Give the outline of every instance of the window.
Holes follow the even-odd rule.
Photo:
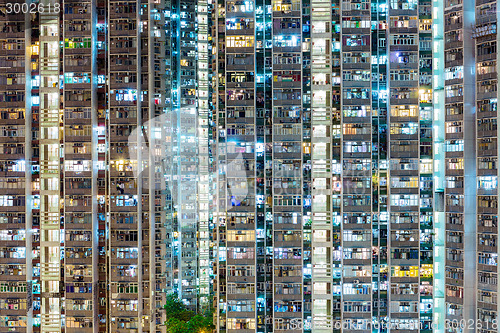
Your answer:
[[[118,37],[110,38],[112,48],[126,48],[130,49],[131,48],[135,48],[137,43],[137,39],[134,37],[127,37],[122,36]]]
[[[394,277],[418,277],[419,271],[419,267],[417,266],[395,266],[391,267],[391,276]]]
[[[138,248],[112,248],[112,254],[117,256],[115,257],[118,259],[137,259],[138,257]]]
[[[342,19],[342,27],[345,28],[370,28],[371,24],[370,20],[363,19],[362,17],[348,17],[344,16]]]
[[[344,304],[343,308],[344,312],[371,312],[371,306],[372,306],[371,302],[361,301],[344,301]]]
[[[449,188],[463,188],[464,184],[463,179],[463,177],[447,176],[446,179],[446,187]]]
[[[126,90],[116,90],[115,96],[115,100],[118,101],[137,101],[137,91],[135,90],[130,89]]]
[[[252,125],[227,125],[227,135],[230,136],[252,135],[254,135],[254,128],[256,128]]]
[[[370,106],[344,106],[343,109],[343,113],[344,117],[366,117],[370,115]]]
[[[292,231],[288,230],[290,231],[276,231],[274,232],[275,238],[276,241],[285,242],[290,242],[295,241],[293,242],[301,241],[302,239],[302,233],[299,231]]]
[[[417,94],[418,92],[416,88],[391,88],[390,91],[391,95],[390,96],[391,99],[400,99],[398,100],[407,99],[415,99],[419,96]]]
[[[418,20],[416,16],[391,16],[390,19],[390,27],[397,28],[416,28]]]
[[[253,283],[227,283],[227,292],[231,294],[254,294],[255,292],[255,284]]]
[[[25,49],[25,41],[21,39],[8,39],[6,40],[2,40],[0,43],[0,49],[5,50],[20,50]]]
[[[343,81],[370,81],[371,79],[371,75],[370,71],[366,70],[344,70],[343,73]]]
[[[344,248],[343,251],[343,259],[349,259],[366,260],[371,258],[372,254],[372,250],[367,248]]]
[[[453,30],[445,33],[445,42],[448,43],[458,42],[463,41],[463,32],[460,28],[459,30]]]
[[[480,290],[478,292],[478,302],[482,302],[492,304],[497,304],[497,294],[496,292],[492,292]]]
[[[342,56],[342,57],[344,64],[367,63],[370,63],[370,53],[368,52],[344,52]]]
[[[418,160],[414,159],[401,159],[399,160],[391,159],[390,164],[390,169],[393,170],[418,170],[419,166]]]
[[[422,103],[432,103],[432,99],[433,95],[432,93],[432,89],[420,89],[419,92],[419,102]],[[457,96],[461,96],[463,88],[460,86],[457,89]],[[451,97],[449,96],[447,95],[447,97]]]
[[[115,29],[118,31],[132,31],[136,30],[136,23],[132,21],[132,22],[128,20],[124,19],[125,20],[114,20],[114,24],[111,25],[112,29],[113,27],[117,27]]]
[[[294,283],[288,284],[275,283],[274,286],[275,293],[281,295],[301,295],[302,293],[302,286],[303,285]]]
[[[486,61],[484,62],[479,62],[477,65],[477,74],[482,75],[484,75],[494,73],[496,72],[496,61]]]
[[[390,37],[390,45],[417,45],[417,35],[403,34],[391,34]]]
[[[463,122],[461,121],[457,121],[453,122],[446,122],[445,127],[446,133],[459,133],[463,132]]]
[[[299,221],[299,217],[297,213],[275,213],[274,216],[274,223],[281,224],[297,224],[301,221]]]
[[[488,157],[484,158],[479,158],[478,161],[478,169],[495,170],[496,170],[497,167],[496,166],[497,158],[493,157]]]
[[[390,128],[390,134],[393,135],[413,135],[417,133],[418,127],[418,123],[391,123]]]
[[[477,128],[479,132],[496,132],[497,128],[497,119],[495,118],[488,118],[484,119],[480,119],[477,121],[478,125]],[[488,133],[483,133],[486,134]]]
[[[0,195],[0,207],[13,207],[24,206],[25,204],[25,197],[16,195],[14,196],[4,195]]]
[[[478,196],[478,207],[485,208],[497,208],[498,206],[498,202],[496,197],[492,196]]]
[[[490,190],[494,190],[496,189],[498,184],[496,176],[479,176],[477,177],[478,181],[478,189]]]
[[[370,10],[370,1],[368,0],[360,0],[353,2],[355,1],[349,1],[343,0],[342,5],[342,10],[347,11],[366,10]]]
[[[242,47],[253,47],[254,45],[254,36],[228,36],[226,42],[227,47],[241,48]]]
[[[255,319],[250,319],[228,318],[227,321],[227,329],[232,330],[255,330]]]
[[[273,132],[274,135],[287,136],[297,136],[302,134],[302,127],[298,125],[292,124],[286,124],[282,125],[274,125]]]
[[[418,0],[391,0],[390,3],[391,9],[398,10],[416,10],[417,8]]]
[[[66,108],[64,115],[65,119],[90,119],[91,117],[91,109],[89,108]]]
[[[343,294],[348,295],[366,295],[371,294],[371,285],[369,284],[359,284],[361,283],[355,284],[349,283],[345,283],[343,286]]]
[[[406,283],[393,283],[395,284],[391,284],[391,294],[396,295],[417,295],[419,292],[419,286],[418,284]]]
[[[413,105],[399,105],[395,106],[391,106],[391,116],[394,117],[417,117],[418,115],[417,106]]]
[[[243,247],[234,247],[228,249],[228,258],[233,259],[254,259],[255,251],[256,250],[252,247],[247,247],[249,248]]]
[[[464,140],[446,140],[445,147],[445,151],[448,152],[456,152],[463,151],[464,149]]]
[[[288,301],[284,300],[282,301],[278,301],[274,303],[274,308],[275,312],[301,312],[302,310],[302,301]]]
[[[390,310],[391,312],[400,313],[413,313],[418,312],[418,305],[419,303],[415,301],[391,301],[390,304]]]
[[[26,316],[2,316],[0,319],[0,327],[5,327],[10,329],[7,330],[13,330],[14,327],[27,327],[27,323]]]
[[[498,255],[495,253],[486,253],[480,252],[478,255],[478,263],[488,265],[496,266],[498,261]]]
[[[447,266],[449,267],[446,267],[446,278],[448,278],[458,280],[463,280],[464,276],[464,272],[463,269],[459,268],[451,267]]]
[[[359,224],[363,224],[370,223],[370,217],[363,213],[359,213],[357,214],[344,214],[344,224],[353,223]]]
[[[478,282],[481,283],[491,285],[497,285],[498,279],[497,274],[488,272],[484,272],[480,271],[478,273]]]
[[[480,44],[477,45],[477,55],[480,56],[488,55],[492,54],[496,54],[497,50],[496,51],[497,47],[496,41],[489,41],[491,42],[487,42]]]
[[[344,207],[353,206],[369,206],[371,198],[370,195],[345,195],[344,198]]]
[[[275,265],[274,268],[274,276],[277,277],[290,277],[295,276],[295,277],[303,275],[303,271],[302,266],[288,265]]]
[[[393,81],[413,81],[418,79],[418,71],[416,70],[391,70],[390,73],[390,80]]]
[[[255,240],[255,231],[251,230],[228,230],[227,233],[227,241],[229,242],[233,241],[234,242],[242,241],[247,242],[254,242]]]
[[[254,29],[254,23],[252,19],[240,19],[236,20],[235,18],[231,18],[226,20],[226,29],[229,30]]]
[[[495,97],[494,99],[478,101],[478,112],[496,112],[497,108],[497,100]]]
[[[124,265],[120,265],[118,266],[111,266],[113,273],[120,277],[136,277],[138,272],[137,267],[137,265],[130,265],[122,266]]]
[[[357,135],[370,134],[372,133],[372,129],[370,125],[371,124],[365,124],[353,123],[355,124],[349,123],[344,123],[343,126],[343,134],[346,135]]]
[[[131,216],[118,214],[119,215],[114,216],[113,214],[112,219],[117,221],[115,222],[118,224],[133,224],[134,222],[134,216]]]
[[[113,73],[111,74],[111,78],[112,82],[121,84],[122,83],[132,83],[137,82],[137,78],[136,74],[134,74],[126,72],[119,72],[117,73]],[[181,61],[181,65],[183,65],[182,63],[182,59]]]
[[[418,146],[417,142],[413,141],[394,141],[390,146],[390,150],[391,154],[400,154],[400,156],[415,156],[418,152]]]
[[[362,142],[354,141],[346,141],[348,142],[344,142],[344,149],[343,149],[345,153],[363,153],[370,152],[371,150],[371,144],[370,142],[360,141]]]
[[[463,71],[463,66],[454,66],[456,67],[446,68],[445,71],[445,80],[463,79],[464,69]]]
[[[300,259],[302,258],[301,253],[302,249],[300,248],[274,248],[274,259]]]
[[[239,265],[228,265],[227,268],[227,272],[228,276],[249,276],[247,277],[255,276],[255,266]]]
[[[399,64],[405,64],[418,63],[419,60],[417,52],[405,51],[403,52],[395,53],[391,53],[391,62],[395,62]]]
[[[420,32],[430,32],[432,28],[432,20],[428,19],[421,19],[419,24],[419,28]],[[419,11],[420,13],[425,10],[426,7],[429,8],[426,6],[419,6]]]
[[[228,300],[227,308],[228,312],[254,312],[255,310],[255,301],[253,300]]]
[[[456,104],[447,104],[446,107],[446,115],[456,115],[463,114],[463,104],[458,104],[454,103]]]
[[[78,84],[89,83],[91,82],[91,78],[89,74],[87,73],[75,73],[69,72],[64,74],[64,83],[69,84]]]
[[[406,248],[402,249],[391,249],[391,257],[392,259],[405,260],[412,260],[419,259],[419,250],[417,249],[411,249]]]
[[[370,91],[369,89],[359,88],[345,88],[347,89],[343,89],[343,98],[346,99],[369,99],[370,97]]]
[[[342,37],[342,45],[350,47],[365,46],[369,45],[370,40],[370,36],[368,35],[348,35]]]
[[[66,49],[83,48],[90,48],[91,46],[91,38],[66,38],[64,44]]]
[[[301,152],[301,147],[300,142],[296,141],[291,141],[293,142],[275,142],[273,146],[274,152],[275,153],[296,153],[296,154]]]
[[[497,80],[486,80],[482,81],[478,81],[477,84],[477,93],[484,93],[482,94],[496,92],[497,90]]]
[[[26,282],[14,282],[10,281],[12,282],[0,282],[0,293],[26,293],[27,289],[27,286]]]
[[[11,247],[7,248],[3,247],[0,247],[0,257],[4,258],[19,259],[25,259],[26,257],[26,248],[22,247]]]
[[[396,188],[418,188],[418,177],[391,177],[391,187]]]
[[[423,173],[432,173],[433,169],[433,164],[432,160],[426,159],[422,159],[422,161],[420,164],[420,172]]]
[[[78,137],[85,136],[90,136],[92,133],[92,126],[90,125],[68,125],[66,126],[65,127],[65,135],[68,136],[80,136]]]
[[[497,147],[497,142],[496,138],[484,138],[478,140],[478,149],[483,156],[486,155],[494,155]]]
[[[368,177],[348,177],[347,174],[343,180],[344,189],[344,193],[369,193],[370,191],[371,184],[370,180],[372,180]]]

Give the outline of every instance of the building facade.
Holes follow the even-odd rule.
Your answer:
[[[274,331],[371,331],[376,325],[397,331],[420,330],[445,330],[445,320],[477,318],[482,304],[476,302],[477,258],[476,237],[491,238],[496,231],[492,230],[485,236],[476,235],[476,155],[474,63],[474,4],[450,1],[232,1],[214,3],[213,20],[213,105],[216,118],[215,158],[219,172],[215,181],[219,205],[214,210],[214,255],[216,323],[219,330]],[[489,293],[497,288],[493,278],[482,284]],[[475,269],[465,271],[464,259]],[[484,320],[496,318],[490,310]],[[492,203],[488,210],[493,216],[496,208]],[[483,148],[490,154],[496,154],[494,148]],[[497,250],[490,247],[488,257]]]
[[[476,230],[474,220],[476,209],[475,199],[476,193],[476,185],[475,160],[474,126],[461,126],[465,124],[471,124],[475,123],[474,78],[474,41],[471,35],[471,28],[474,17],[473,3],[448,1],[444,3],[444,67],[445,112],[444,141],[445,182],[444,193],[446,234],[445,247],[446,257],[445,261],[446,267],[445,277],[446,281],[446,318],[450,320],[459,319],[474,319],[476,292],[475,287],[476,263],[475,244]],[[465,263],[469,263],[470,269],[466,269]]]
[[[33,14],[0,7],[0,270],[0,332],[167,332],[163,307],[167,294],[174,291],[191,310],[205,311],[213,307],[216,332],[386,332],[497,332],[498,254],[497,1],[425,0],[101,0],[53,2],[42,0]],[[475,327],[446,324],[464,319]]]
[[[166,293],[175,291],[192,310],[207,306],[209,293],[208,212],[209,208],[208,153],[208,2],[131,1],[74,1],[62,2],[42,1],[36,3],[36,14],[22,14],[22,7],[10,9],[4,2],[0,22],[2,96],[0,101],[2,134],[1,141],[1,279],[0,332],[166,332],[164,308]],[[198,182],[198,172],[205,173]]]
[[[475,247],[476,263],[474,281],[474,285],[465,290],[464,302],[470,296],[474,303],[464,309],[464,316],[471,315],[478,322],[483,322],[499,321],[497,304],[498,286],[498,171],[497,163],[498,157],[498,136],[497,123],[498,81],[497,74],[498,54],[497,50],[498,36],[497,31],[498,13],[496,1],[476,1],[474,8],[470,8],[464,12],[469,15],[476,15],[472,31],[474,42],[471,46],[474,50],[472,53],[475,58],[475,87],[464,86],[464,100],[467,95],[467,91],[475,88],[475,98],[470,104],[475,106],[475,135],[468,136],[475,139],[476,144],[470,146],[475,148],[475,155],[475,166],[471,161],[468,168],[465,164],[465,177],[469,176],[473,177],[472,171],[476,171],[477,183],[475,187],[476,203],[476,221],[475,230],[469,230],[470,233],[474,232],[476,236],[475,240],[470,239],[470,247],[464,251]],[[496,327],[486,326],[481,329],[482,332],[493,332],[497,331]],[[467,129],[463,130],[467,136]],[[467,41],[467,35],[463,36]]]

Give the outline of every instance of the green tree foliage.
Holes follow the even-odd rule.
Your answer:
[[[203,314],[197,314],[192,311],[189,311],[176,294],[169,294],[167,297],[167,301],[163,308],[166,310],[166,320],[165,324],[167,328],[167,333],[211,333],[214,327],[212,314],[211,310]]]

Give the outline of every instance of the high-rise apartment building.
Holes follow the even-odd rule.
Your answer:
[[[375,323],[405,330],[415,327],[430,331],[432,321],[444,321],[444,279],[433,276],[436,257],[445,256],[434,247],[444,241],[441,234],[434,235],[435,224],[444,227],[443,188],[434,183],[445,165],[433,162],[444,153],[439,132],[432,129],[444,127],[444,101],[437,109],[435,99],[440,97],[439,75],[433,61],[442,54],[443,32],[433,31],[433,18],[444,9],[438,1],[292,1],[219,1],[214,9],[214,74],[214,107],[217,111],[217,160],[226,172],[217,179],[218,206],[214,216],[218,236],[217,287],[215,291],[218,328],[230,331],[299,331],[330,332],[347,323],[343,331],[371,331]],[[233,193],[245,190],[246,198],[239,200]],[[247,172],[245,183],[236,171]]]
[[[213,305],[216,332],[375,332],[498,332],[498,250],[497,5],[495,0],[123,0],[55,1],[34,2],[34,13],[23,13],[23,7],[1,3],[0,14],[0,332],[167,332],[163,307],[167,293],[174,291],[190,310],[206,310]]]
[[[475,87],[470,86],[474,81],[472,80],[464,86],[464,98],[470,98],[471,92],[475,88],[475,98],[468,104],[475,106],[475,114],[471,117],[475,124],[475,128],[464,126],[466,152],[475,149],[475,154],[469,154],[475,159],[470,162],[469,168],[465,163],[465,179],[470,178],[469,183],[474,189],[468,197],[477,196],[475,201],[476,207],[470,213],[476,215],[476,224],[472,224],[473,218],[466,219],[464,223],[467,226],[469,221],[473,227],[465,230],[465,238],[470,237],[475,233],[476,239],[470,239],[469,244],[465,243],[465,261],[471,260],[475,262],[475,274],[470,285],[465,287],[464,302],[468,299],[473,300],[469,307],[464,307],[464,316],[475,316],[471,318],[479,323],[499,321],[497,300],[498,294],[498,160],[499,153],[498,148],[497,108],[498,100],[498,54],[497,49],[498,41],[497,26],[498,18],[497,1],[476,1],[475,8],[466,8],[465,13],[469,15],[476,15],[473,23],[472,36],[475,42],[470,46],[476,51],[471,53],[475,57]],[[490,325],[484,325],[480,332],[496,332],[497,328]],[[475,139],[475,145],[468,144],[467,140]],[[474,253],[467,258],[467,251]],[[464,33],[464,40],[468,40],[468,35]],[[476,184],[470,182],[476,176]],[[467,131],[474,131],[470,135]]]
[[[474,2],[447,1],[443,2],[444,12],[439,27],[444,38],[444,54],[438,54],[442,66],[444,60],[444,74],[439,85],[444,89],[444,94],[437,103],[444,103],[444,124],[439,122],[439,132],[444,134],[443,148],[444,158],[439,158],[439,163],[444,163],[444,177],[439,182],[444,185],[444,219],[439,222],[445,224],[444,262],[446,266],[445,273],[445,299],[446,319],[450,320],[473,319],[476,310],[475,269],[477,259],[475,251],[476,235],[475,218],[476,172],[474,132],[475,115],[474,74],[474,41],[472,37],[472,27],[474,16]],[[443,67],[437,70],[442,73]]]
[[[1,10],[0,54],[1,110],[1,185],[0,332],[165,332],[165,315],[162,310],[167,292],[175,290],[191,309],[207,306],[209,293],[208,212],[209,208],[208,151],[208,2],[124,1],[41,1],[33,4],[33,14],[22,13],[24,7],[11,7],[3,1]]]

